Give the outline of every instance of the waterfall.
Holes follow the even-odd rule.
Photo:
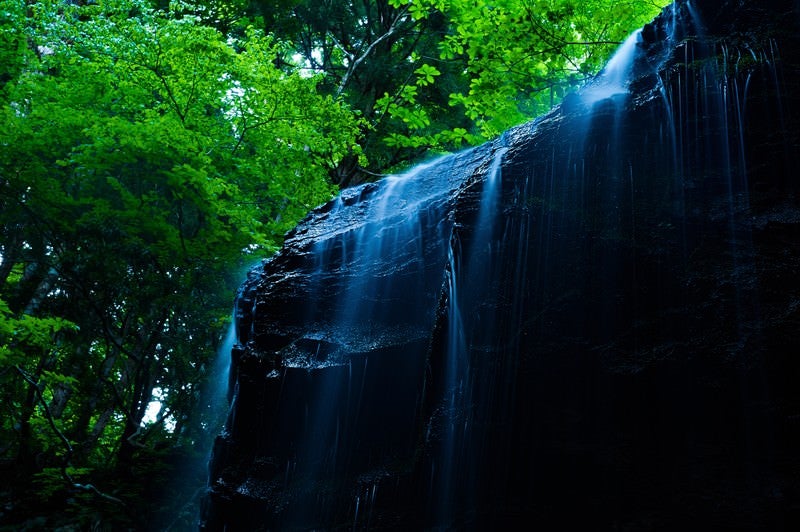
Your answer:
[[[402,174],[348,190],[314,211],[289,234],[280,252],[250,272],[237,297],[231,367],[233,402],[224,430],[216,440],[203,526],[204,530],[297,529],[514,529],[519,524],[547,529],[726,528],[781,529],[790,510],[791,470],[800,431],[787,429],[798,396],[788,376],[797,373],[798,328],[796,235],[800,233],[800,189],[794,179],[797,99],[795,71],[783,67],[800,48],[787,32],[759,37],[784,20],[775,0],[767,8],[748,1],[710,17],[713,1],[685,0],[668,7],[656,21],[629,35],[599,77],[544,116],[483,145],[429,161]],[[753,11],[764,14],[765,26],[754,26]]]

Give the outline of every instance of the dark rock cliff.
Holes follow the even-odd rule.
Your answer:
[[[624,94],[598,84],[570,97],[551,113],[484,146],[430,162],[408,174],[350,190],[314,212],[292,232],[277,255],[250,273],[235,302],[238,342],[232,354],[230,417],[216,442],[201,529],[208,530],[581,528],[596,530],[784,530],[800,524],[800,27],[800,6],[794,1],[694,0],[671,7],[632,40]]]

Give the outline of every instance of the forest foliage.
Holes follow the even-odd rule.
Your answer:
[[[286,230],[339,189],[404,167],[431,151],[450,151],[481,142],[542,113],[596,73],[619,42],[657,13],[665,1],[571,0],[228,0],[169,2],[163,0],[0,0],[0,479],[0,524],[11,528],[192,529],[209,446],[220,423],[209,381],[219,380],[213,360],[227,329],[232,298],[246,268],[279,247]]]

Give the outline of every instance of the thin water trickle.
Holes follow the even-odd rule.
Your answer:
[[[237,336],[235,318],[231,316],[231,321],[222,342],[217,351],[215,360],[212,371],[211,386],[211,399],[212,411],[215,412],[214,426],[222,426],[229,410],[230,383],[231,354],[237,342]]]
[[[360,496],[357,495],[355,501],[355,510],[354,515],[353,526],[352,528],[354,531],[357,530],[357,526],[358,522],[360,506]]]
[[[475,332],[466,328],[465,320],[472,322],[481,317],[475,313],[482,295],[480,287],[484,287],[489,274],[493,241],[499,216],[499,202],[502,185],[501,165],[508,148],[501,146],[496,150],[491,163],[483,178],[478,212],[468,249],[464,249],[457,229],[451,236],[448,251],[448,264],[446,269],[447,327],[445,358],[445,402],[442,406],[443,422],[443,432],[437,490],[439,494],[434,511],[437,519],[444,525],[455,519],[454,508],[464,503],[464,498],[469,496],[462,470],[472,458],[471,454],[474,444],[470,428],[470,419],[475,393],[473,368],[471,362],[473,342],[477,340]],[[486,331],[491,329],[491,324],[487,320],[483,325]],[[469,287],[464,295],[461,291],[461,287]]]
[[[705,26],[699,13],[693,3],[690,0],[685,3],[689,15],[690,21],[694,31],[701,40],[705,41]]]

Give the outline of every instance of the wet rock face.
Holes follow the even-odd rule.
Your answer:
[[[406,175],[350,190],[314,212],[289,235],[283,250],[249,275],[236,302],[238,344],[232,352],[232,410],[224,432],[217,438],[202,525],[205,530],[555,528],[605,530],[727,529],[790,530],[800,517],[800,356],[800,160],[800,16],[794,1],[695,1],[668,9],[635,40],[627,92],[596,99],[590,90],[571,96],[550,114],[481,147],[432,162]]]

